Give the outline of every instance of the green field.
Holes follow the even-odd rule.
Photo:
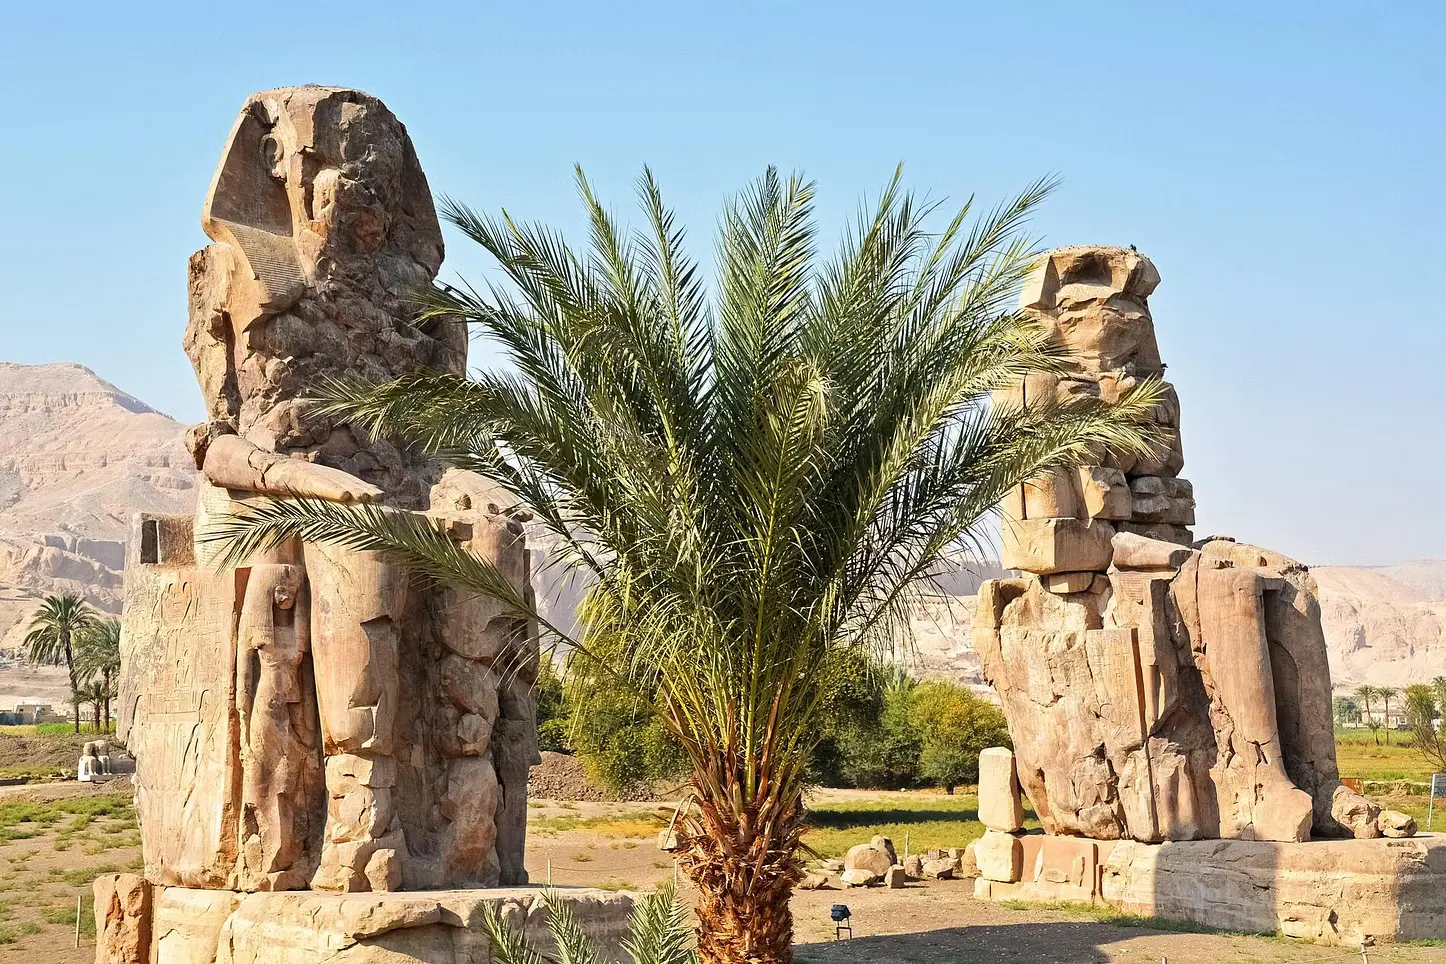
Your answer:
[[[1433,768],[1413,746],[1409,732],[1392,731],[1387,745],[1385,730],[1381,731],[1381,742],[1379,746],[1369,730],[1337,730],[1336,737],[1338,766],[1341,776],[1376,781],[1393,781],[1406,780],[1424,782],[1429,781]]]
[[[804,845],[825,857],[842,857],[851,846],[868,840],[875,834],[889,837],[901,855],[907,841],[908,851],[916,853],[936,848],[962,847],[983,833],[984,828],[977,815],[977,798],[974,794],[932,795],[910,794],[882,794],[877,798],[845,799],[827,799],[810,802],[808,812],[809,830],[804,838]],[[1040,825],[1026,802],[1025,827],[1032,829]]]

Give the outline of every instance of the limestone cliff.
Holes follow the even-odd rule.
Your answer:
[[[41,595],[61,591],[81,592],[104,610],[119,609],[125,534],[132,511],[174,512],[186,510],[194,501],[195,471],[182,443],[183,426],[77,364],[61,363],[31,366],[0,362],[0,650],[18,643],[21,624]]]

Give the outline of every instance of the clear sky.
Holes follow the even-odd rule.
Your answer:
[[[705,255],[719,204],[769,163],[802,170],[819,181],[821,219],[832,231],[904,161],[909,184],[936,197],[999,199],[1048,171],[1065,179],[1035,223],[1048,242],[1134,244],[1154,259],[1164,280],[1152,302],[1163,353],[1183,401],[1186,468],[1200,502],[1198,533],[1224,533],[1280,549],[1312,563],[1382,564],[1446,554],[1446,404],[1443,400],[1446,129],[1446,6],[1439,3],[749,3],[350,3],[335,4],[22,3],[8,7],[0,24],[0,116],[8,133],[0,159],[0,361],[76,361],[183,421],[201,417],[200,400],[184,353],[186,256],[206,242],[198,223],[200,204],[236,111],[251,90],[308,82],[360,87],[382,97],[409,128],[434,191],[574,230],[580,226],[570,167],[577,161],[619,209],[631,210],[633,177],[649,163]],[[481,262],[453,236],[446,271],[476,274]]]

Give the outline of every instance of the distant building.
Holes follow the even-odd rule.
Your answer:
[[[23,700],[16,703],[15,708],[10,711],[0,711],[0,725],[29,725],[52,722],[64,722],[69,718],[55,711],[51,704]]]

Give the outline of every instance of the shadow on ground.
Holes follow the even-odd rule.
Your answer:
[[[1109,960],[1100,945],[1120,940],[1121,928],[1093,922],[1060,922],[1056,923],[998,924],[947,928],[917,933],[867,937],[797,946],[795,951],[798,964],[837,964],[857,961],[872,964],[955,964],[959,962],[1028,962],[1034,964],[1046,961],[1061,964],[1100,964]]]

